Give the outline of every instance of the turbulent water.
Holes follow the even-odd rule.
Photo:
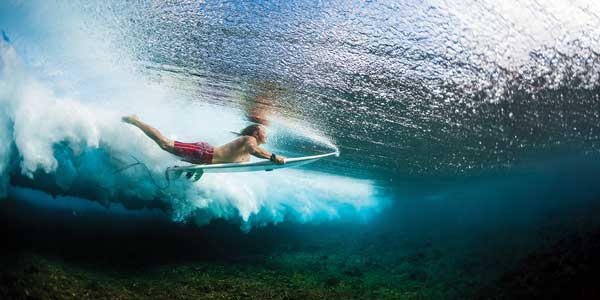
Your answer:
[[[506,5],[496,1],[382,1],[370,2],[334,1],[245,2],[175,1],[6,1],[0,3],[0,28],[4,33],[0,46],[0,191],[3,195],[20,186],[56,195],[71,195],[108,205],[115,201],[131,209],[157,206],[177,221],[192,220],[201,225],[217,217],[241,221],[245,227],[285,220],[305,222],[337,218],[371,217],[409,189],[427,194],[441,179],[448,184],[482,175],[494,182],[497,176],[569,157],[595,158],[600,150],[600,103],[598,83],[600,72],[600,6],[593,1],[557,2],[517,1]],[[291,157],[340,150],[342,156],[302,168],[263,173],[205,175],[200,182],[174,181],[164,190],[163,169],[181,162],[161,150],[137,130],[120,122],[121,115],[135,113],[170,137],[183,141],[202,140],[218,145],[235,137],[231,133],[256,120],[269,124],[268,149]],[[148,167],[137,166],[118,173],[114,171],[139,160]]]

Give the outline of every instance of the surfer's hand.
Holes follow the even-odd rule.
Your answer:
[[[285,157],[281,156],[276,156],[274,160],[272,161],[276,164],[280,165],[285,164]]]

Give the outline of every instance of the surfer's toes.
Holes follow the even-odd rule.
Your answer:
[[[138,115],[132,115],[128,116],[123,116],[121,119],[122,121],[126,123],[130,123],[130,124],[139,119],[137,116]]]

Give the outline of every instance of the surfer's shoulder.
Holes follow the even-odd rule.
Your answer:
[[[245,145],[250,146],[254,146],[258,144],[256,138],[252,136],[242,136],[238,139]]]
[[[252,143],[256,143],[257,141],[255,137],[253,136],[243,136],[243,138],[244,138],[246,142]]]

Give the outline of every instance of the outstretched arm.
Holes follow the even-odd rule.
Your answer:
[[[277,164],[284,164],[285,162],[285,157],[277,155],[266,150],[258,146],[258,145],[255,138],[248,138],[246,145],[248,152],[252,155],[261,158],[268,159]]]

